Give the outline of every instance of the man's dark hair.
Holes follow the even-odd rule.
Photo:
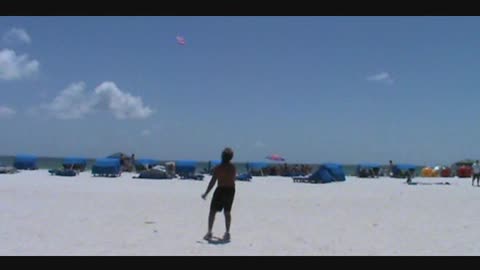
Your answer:
[[[225,148],[222,152],[222,157],[221,155],[222,161],[222,163],[229,163],[233,158],[233,154],[234,156],[233,150],[230,148],[229,147]]]

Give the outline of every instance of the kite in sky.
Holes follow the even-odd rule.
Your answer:
[[[185,45],[186,43],[185,39],[181,36],[177,36],[176,39],[178,44],[181,45]]]

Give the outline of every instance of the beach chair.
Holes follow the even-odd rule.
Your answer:
[[[18,171],[15,167],[9,166],[3,165],[5,164],[0,163],[0,174],[10,174],[17,173]]]
[[[72,169],[52,169],[48,171],[51,175],[60,176],[72,177],[77,175],[77,171]]]
[[[252,177],[249,173],[243,173],[236,176],[236,178],[237,181],[249,181],[247,182],[251,181]]]
[[[162,170],[150,169],[151,170],[146,170],[141,172],[138,177],[134,177],[132,178],[141,179],[153,179],[164,180],[171,179],[173,178],[169,176],[167,172]]]

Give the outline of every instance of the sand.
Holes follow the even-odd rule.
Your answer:
[[[200,196],[206,189],[209,179],[202,181],[180,180],[149,180],[133,179],[134,174],[125,173],[119,178],[92,177],[88,171],[74,177],[50,176],[46,170],[26,171],[13,175],[0,175],[0,255],[476,255],[480,255],[480,246],[477,242],[480,217],[476,203],[480,195],[480,188],[472,187],[470,179],[447,178],[414,178],[423,183],[436,183],[448,181],[452,185],[406,185],[402,179],[361,179],[347,176],[347,181],[327,184],[293,183],[290,177],[256,177],[250,182],[238,182],[232,214],[231,242],[226,244],[209,244],[202,240],[207,228],[207,217],[212,191],[205,202]],[[217,214],[213,235],[221,237],[225,231],[223,214]]]

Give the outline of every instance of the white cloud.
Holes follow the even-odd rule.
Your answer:
[[[266,147],[265,146],[265,144],[261,141],[256,141],[255,143],[255,147],[260,148]]]
[[[49,104],[42,106],[45,108],[57,118],[60,119],[78,119],[83,117],[92,111],[94,107],[94,103],[92,98],[84,91],[86,87],[84,82],[76,82],[78,83],[73,83],[65,89],[61,91],[59,95]]]
[[[143,130],[142,129],[141,135],[143,136],[147,136],[151,135],[151,131],[147,129]]]
[[[4,34],[3,39],[5,41],[11,43],[17,43],[15,42],[29,44],[31,43],[31,39],[28,33],[24,29],[20,28],[13,28]]]
[[[98,101],[99,106],[112,112],[116,118],[120,119],[135,118],[146,118],[154,112],[148,107],[143,105],[142,97],[137,97],[133,96],[129,93],[121,91],[114,82],[104,82],[95,89],[95,95]]]
[[[372,75],[368,77],[367,78],[368,81],[382,82],[384,83],[391,84],[395,81],[393,79],[388,72],[380,72],[380,73],[373,75]]]
[[[1,106],[0,104],[0,118],[7,118],[12,116],[17,113],[16,112],[16,111],[6,106]]]
[[[111,112],[117,119],[125,119],[146,118],[154,112],[148,107],[144,106],[141,97],[136,97],[122,91],[112,82],[105,82],[101,84],[91,93],[86,93],[86,87],[84,82],[78,82],[72,84],[62,91],[51,103],[41,106],[59,119],[79,119],[95,111],[99,110]]]
[[[0,79],[7,80],[17,80],[26,77],[28,77],[38,72],[40,63],[36,60],[29,60],[29,56],[25,54],[21,55],[17,55],[13,50],[8,49],[0,50]]]

